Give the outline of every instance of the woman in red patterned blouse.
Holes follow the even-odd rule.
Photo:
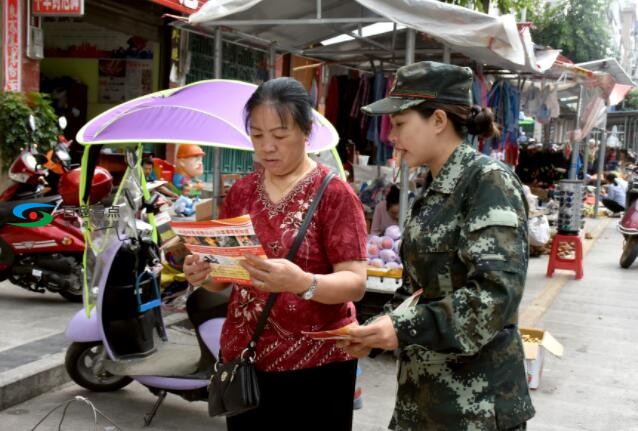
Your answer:
[[[243,265],[251,275],[253,287],[233,285],[221,338],[223,361],[230,361],[236,358],[248,343],[270,292],[280,292],[257,345],[256,363],[261,394],[261,403],[258,409],[227,418],[228,430],[272,429],[277,430],[351,430],[356,361],[330,341],[313,340],[303,335],[301,331],[317,331],[341,327],[356,320],[352,301],[361,299],[365,291],[366,227],[361,203],[347,183],[335,177],[328,186],[293,262],[285,259],[314,195],[330,170],[307,157],[306,142],[312,127],[312,110],[309,95],[299,82],[290,78],[278,78],[261,84],[245,106],[246,127],[250,134],[259,164],[255,172],[236,182],[226,196],[221,212],[222,218],[250,214],[256,233],[268,256],[268,261],[248,255]],[[208,265],[189,255],[184,268],[190,282],[216,292],[228,287],[210,279]]]

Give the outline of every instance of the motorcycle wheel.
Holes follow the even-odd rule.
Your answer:
[[[103,355],[103,344],[100,342],[74,342],[68,347],[65,358],[65,367],[68,374],[75,383],[89,390],[96,392],[105,392],[114,391],[123,388],[133,381],[131,378],[126,376],[117,376],[110,373],[103,369],[100,363],[99,357]]]
[[[76,262],[76,267],[73,273],[70,277],[71,283],[70,288],[57,292],[68,301],[74,303],[78,303],[82,302],[83,297],[82,268],[80,257]]]
[[[78,294],[78,291],[74,289],[75,290],[65,290],[58,292],[59,294],[69,302],[78,303],[82,302],[82,289],[80,288]]]
[[[631,266],[638,256],[638,236],[630,236],[626,241],[624,245],[623,252],[620,259],[620,266],[623,268],[628,268]]]

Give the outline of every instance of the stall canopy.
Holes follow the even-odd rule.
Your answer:
[[[608,101],[610,106],[616,105],[622,101],[626,95],[635,85],[631,78],[614,57],[576,64],[578,66],[594,72],[600,72],[609,74],[613,78],[615,82],[608,96]]]
[[[285,0],[224,0],[206,3],[197,13],[191,15],[188,20],[191,25],[205,27],[223,26],[242,29],[245,33],[275,42],[280,49],[320,59],[344,61],[347,54],[357,53],[352,61],[367,61],[375,59],[390,63],[402,61],[403,57],[394,35],[381,35],[377,38],[356,37],[359,26],[380,22],[388,22],[411,28],[429,35],[449,48],[477,62],[517,72],[542,73],[552,65],[559,54],[559,50],[535,48],[527,25],[518,26],[513,15],[494,17],[465,8],[432,0],[327,0],[296,2]],[[320,46],[321,41],[339,34],[348,34],[356,40],[339,45],[347,45],[347,50],[342,51],[334,46]],[[423,50],[440,58],[440,45],[438,54],[428,39],[422,39],[416,50],[417,54]]]

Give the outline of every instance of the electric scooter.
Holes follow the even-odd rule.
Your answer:
[[[635,171],[628,184],[626,195],[626,209],[623,217],[616,228],[624,235],[625,240],[623,246],[623,252],[620,259],[620,266],[623,268],[629,268],[638,256],[638,175]]]
[[[68,374],[78,385],[93,391],[112,391],[122,388],[134,380],[144,385],[158,397],[152,409],[145,417],[145,424],[150,424],[167,393],[174,393],[189,401],[207,400],[207,387],[219,350],[219,338],[226,311],[227,296],[198,289],[191,294],[187,302],[188,315],[196,331],[195,335],[173,330],[165,325],[161,310],[160,275],[162,267],[160,249],[153,239],[153,226],[143,220],[143,213],[154,213],[160,210],[156,205],[157,192],[146,200],[139,176],[141,171],[134,149],[127,154],[130,165],[113,205],[119,208],[119,220],[115,227],[103,229],[87,249],[87,277],[90,288],[84,293],[94,297],[95,307],[82,309],[73,317],[65,334],[72,342],[67,350],[65,364]],[[90,159],[89,166],[96,161]]]
[[[64,194],[45,195],[45,178],[49,172],[44,165],[49,162],[46,156],[38,153],[34,145],[27,145],[12,164],[9,170],[9,178],[14,182],[0,196],[0,281],[8,279],[14,284],[34,292],[43,293],[47,291],[58,293],[70,302],[78,302],[82,301],[82,255],[84,251],[84,238],[80,229],[81,223],[77,214],[61,206],[69,201],[76,201],[79,190],[79,169],[71,170],[67,168],[60,179],[60,187]],[[93,197],[97,202],[109,195],[112,187],[112,178],[108,172],[99,167],[94,176],[95,186]],[[63,148],[56,150],[56,160],[62,161],[64,157]],[[31,128],[35,131],[35,119],[30,117]]]

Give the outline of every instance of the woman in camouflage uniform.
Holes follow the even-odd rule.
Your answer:
[[[471,106],[472,71],[467,68],[432,62],[420,62],[398,69],[396,82],[388,97],[361,109],[369,115],[391,114],[393,127],[390,139],[411,168],[426,164],[431,170],[424,188],[411,207],[404,227],[401,251],[404,267],[403,283],[386,307],[386,313],[365,325],[351,329],[352,340],[343,348],[357,357],[367,355],[372,348],[398,349],[399,359],[397,400],[390,427],[395,430],[522,430],[534,413],[527,384],[521,338],[516,326],[528,263],[527,220],[524,195],[518,179],[508,167],[479,153],[463,142],[467,134],[489,137],[497,133],[491,111]]]

